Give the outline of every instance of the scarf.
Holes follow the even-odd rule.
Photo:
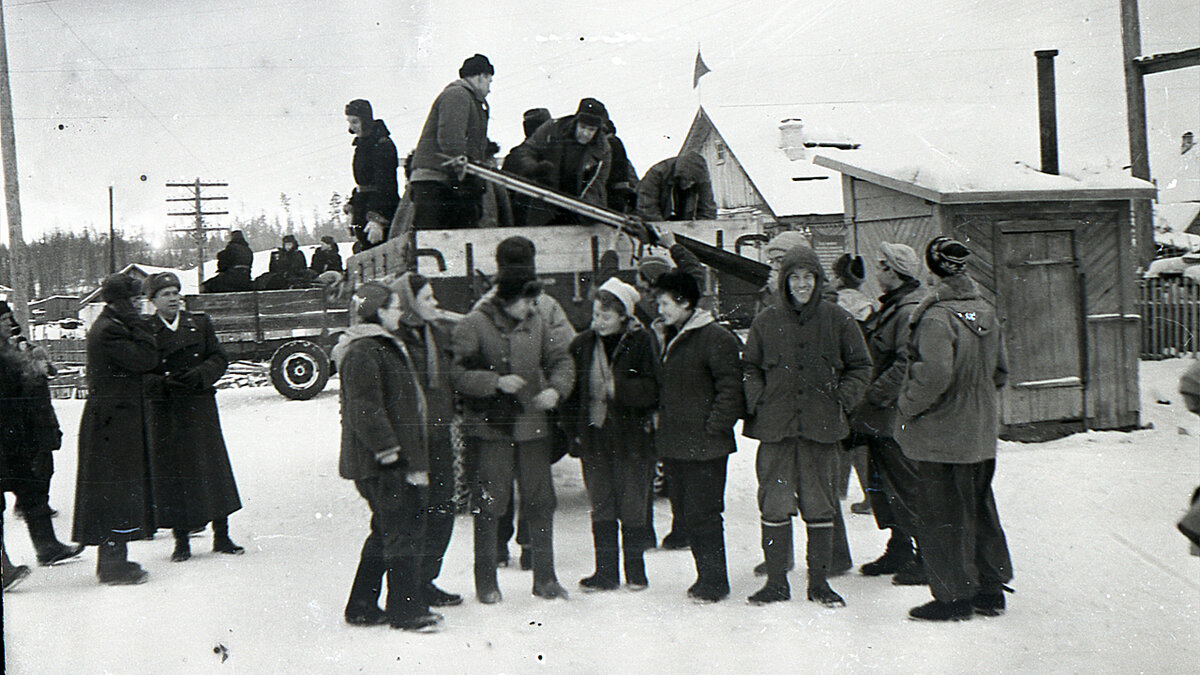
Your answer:
[[[589,425],[596,428],[602,428],[607,416],[608,402],[615,397],[615,382],[609,358],[604,346],[604,339],[596,334],[594,345],[592,363],[588,379],[589,389]]]

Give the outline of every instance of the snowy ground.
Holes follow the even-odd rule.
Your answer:
[[[730,464],[726,517],[732,598],[713,606],[694,606],[684,596],[695,574],[688,552],[654,552],[648,555],[649,591],[572,595],[568,602],[532,598],[529,573],[500,570],[504,603],[483,607],[472,598],[470,521],[460,516],[439,585],[468,596],[465,605],[445,610],[445,628],[435,635],[346,626],[340,617],[367,522],[367,509],[350,484],[337,476],[338,421],[336,383],[311,402],[288,402],[269,388],[225,390],[219,396],[225,431],[245,507],[231,518],[232,536],[249,551],[238,559],[210,554],[207,539],[193,539],[193,560],[173,565],[169,535],[131,545],[131,556],[150,570],[150,582],[136,587],[100,587],[94,579],[95,549],[88,549],[80,562],[40,569],[4,599],[5,660],[9,673],[326,672],[763,672],[1192,672],[1200,658],[1200,558],[1191,557],[1174,525],[1200,478],[1200,419],[1187,413],[1174,389],[1186,361],[1142,363],[1143,421],[1155,428],[1133,433],[1086,433],[1042,444],[1001,444],[995,490],[1017,573],[1006,616],[947,625],[906,621],[906,610],[929,599],[927,589],[892,587],[887,579],[847,575],[832,581],[849,606],[831,611],[803,600],[803,572],[792,575],[794,601],[758,608],[744,601],[761,583],[750,571],[760,557],[752,442],[744,442]],[[555,532],[559,577],[570,588],[593,569],[587,507],[577,462],[568,458],[555,467],[559,501]],[[74,442],[82,401],[55,401],[66,436],[52,493],[59,536],[68,537],[75,467]],[[885,541],[870,517],[846,515],[856,565],[878,556]],[[33,564],[33,553],[20,520],[5,519],[5,538],[15,562]],[[669,507],[660,500],[656,511],[660,537],[669,524]]]

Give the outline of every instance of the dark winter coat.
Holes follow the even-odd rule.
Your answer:
[[[719,325],[708,311],[697,309],[681,329],[675,331],[663,326],[661,319],[654,324],[660,344],[664,345],[659,395],[659,419],[655,441],[658,456],[665,459],[700,461],[720,458],[737,451],[733,428],[745,411],[739,341],[730,331]]]
[[[459,79],[448,85],[435,100],[430,109],[413,154],[411,182],[430,181],[452,184],[459,181],[441,167],[448,157],[467,156],[471,161],[481,161],[486,158],[489,114],[488,104],[465,80]]]
[[[870,378],[872,363],[858,324],[848,312],[823,298],[824,275],[817,255],[808,247],[798,247],[789,252],[781,263],[776,302],[756,316],[751,326],[744,351],[746,404],[749,415],[743,435],[765,442],[776,442],[792,438],[804,438],[821,443],[833,443],[849,435],[848,413],[857,404]],[[817,283],[806,305],[797,306],[787,288],[787,278],[794,270],[810,270],[817,276]]]
[[[607,181],[612,168],[612,153],[608,137],[599,129],[586,146],[580,146],[574,139],[576,121],[573,115],[546,122],[521,144],[511,150],[504,163],[504,170],[533,180],[556,191],[594,205],[607,206]],[[573,222],[578,222],[583,218],[573,215]],[[526,221],[526,225],[545,224]]]
[[[307,270],[308,264],[304,253],[298,248],[288,249],[281,247],[272,251],[269,266],[269,272],[282,274],[289,279],[304,277]]]
[[[248,277],[251,273],[253,262],[253,252],[244,239],[235,238],[230,240],[221,253],[228,253],[224,256],[218,254],[218,272],[222,272],[228,269],[244,268]]]
[[[332,353],[340,374],[341,451],[339,461],[339,473],[344,479],[359,480],[376,477],[382,472],[377,460],[390,451],[399,449],[401,464],[394,469],[412,472],[429,471],[427,410],[424,391],[413,371],[411,354],[407,356],[401,342],[376,324],[358,324],[343,333]]]
[[[654,453],[651,416],[658,406],[661,363],[653,334],[647,329],[638,325],[622,334],[610,360],[615,393],[608,406],[604,425],[599,433],[615,435],[619,440],[614,446],[620,448],[626,456],[651,457]],[[600,338],[591,328],[576,336],[569,348],[575,365],[576,381],[572,394],[562,407],[562,422],[574,446],[572,454],[591,461],[600,449],[592,447],[590,425],[591,390],[589,381],[593,366],[596,344]]]
[[[330,270],[339,272],[343,272],[343,262],[341,257],[336,248],[331,250],[327,249],[322,246],[315,250],[312,257],[310,269],[314,273],[318,275]]]
[[[609,134],[608,138],[612,157],[611,167],[606,186],[606,195],[608,208],[623,213],[631,212],[635,208],[637,191],[639,180],[636,170],[628,158],[627,151],[621,139],[614,134]]]
[[[156,523],[161,528],[195,528],[239,510],[241,503],[221,429],[214,386],[226,370],[228,361],[207,315],[180,311],[178,329],[171,331],[157,315],[147,319],[158,346],[159,364],[146,378],[146,431]]]
[[[711,220],[716,218],[716,207],[708,170],[703,158],[698,153],[687,153],[661,161],[650,168],[638,184],[637,215],[647,221]],[[686,191],[679,187],[682,181],[689,181],[694,184]]]
[[[143,392],[143,376],[156,368],[159,362],[155,336],[140,317],[119,314],[107,305],[87,333],[87,371],[88,397],[83,410],[78,439],[78,462],[72,540],[83,544],[96,545],[115,538],[142,539],[154,528],[145,438]]]
[[[556,339],[541,312],[535,311],[520,323],[508,315],[494,296],[476,305],[454,329],[452,340],[453,353],[452,378],[457,393],[463,399],[464,413],[463,433],[469,436],[488,439],[526,441],[549,437],[550,431],[547,413],[533,408],[530,401],[549,386],[560,394],[560,403],[570,395],[575,378],[574,367],[568,349],[568,342]],[[527,385],[514,396],[503,394],[496,388],[499,377],[508,374],[521,375]]]
[[[4,491],[16,491],[31,483],[48,483],[53,472],[53,461],[51,453],[61,447],[62,434],[53,408],[48,382],[27,353],[23,353],[8,343],[0,342],[0,485]]]
[[[349,200],[351,208],[351,226],[358,231],[368,223],[368,213],[377,213],[389,224],[400,200],[397,176],[398,164],[398,153],[383,120],[375,119],[370,122],[368,133],[361,137],[356,137],[353,142],[355,149],[352,162],[353,175],[356,185]]]
[[[994,309],[980,297],[974,282],[965,275],[959,274],[939,280],[930,290],[930,294],[913,311],[911,319],[910,363],[897,401],[898,415],[895,437],[905,455],[913,460],[957,464],[977,463],[995,458],[999,422],[998,391],[1007,382],[1007,363],[999,325]]]
[[[913,310],[927,295],[927,290],[914,280],[880,297],[881,308],[867,321],[865,337],[873,362],[872,378],[860,402],[851,415],[851,427],[853,431],[883,437],[892,437],[896,414],[895,403],[908,366],[909,323]]]
[[[441,322],[428,325],[433,344],[432,367],[425,332],[425,324],[414,326],[401,325],[397,335],[408,348],[414,368],[425,393],[426,401],[429,438],[432,453],[432,444],[440,444],[439,451],[450,447],[450,428],[456,413],[453,384],[451,380],[451,326]]]

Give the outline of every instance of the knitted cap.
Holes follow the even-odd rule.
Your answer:
[[[667,260],[659,256],[646,256],[641,258],[637,266],[637,273],[648,282],[652,284],[663,274],[673,268],[671,263]]]
[[[967,258],[971,255],[971,251],[962,243],[949,237],[939,236],[930,241],[926,249],[926,264],[933,273],[941,278],[963,273]]]
[[[376,282],[368,282],[358,287],[352,296],[349,307],[351,313],[361,320],[370,320],[377,319],[379,310],[387,304],[393,291],[383,284]]]
[[[833,266],[833,273],[840,278],[853,284],[861,283],[865,278],[865,264],[862,256],[852,256],[847,253],[839,257],[835,262]]]
[[[809,246],[809,242],[807,237],[799,232],[788,230],[779,233],[769,241],[764,249],[764,254],[769,257],[774,253],[785,254],[794,247],[799,246]]]
[[[181,284],[177,275],[171,272],[159,272],[148,277],[144,283],[145,293],[148,299],[152,299],[162,290],[173,287],[178,291],[181,290]]]
[[[921,269],[920,259],[914,250],[908,245],[886,242],[880,242],[880,260],[888,265],[892,270],[901,275],[915,279],[919,277]]]
[[[598,289],[598,291],[606,291],[617,297],[621,303],[625,311],[626,316],[634,317],[634,309],[641,296],[635,287],[625,282],[614,276],[605,281]]]
[[[333,236],[329,235],[321,236],[321,241],[337,249],[337,243]]]

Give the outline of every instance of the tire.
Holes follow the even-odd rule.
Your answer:
[[[331,364],[325,352],[315,343],[305,340],[294,340],[283,345],[276,350],[271,359],[269,372],[273,386],[282,395],[293,400],[309,400],[323,390],[331,374]]]

